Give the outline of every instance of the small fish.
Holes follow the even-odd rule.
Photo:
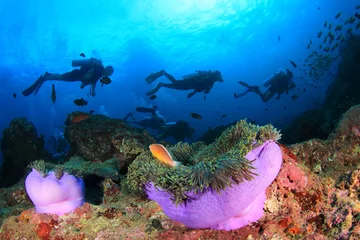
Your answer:
[[[293,95],[290,97],[294,100],[298,98],[298,95]]]
[[[342,35],[339,35],[336,39],[337,41],[341,39],[342,37]]]
[[[322,45],[320,43],[319,49],[322,49]]]
[[[339,31],[342,30],[342,25],[340,24],[336,26],[335,31]]]
[[[84,53],[80,53],[80,56],[85,58],[85,54]]]
[[[328,42],[327,41],[328,35],[326,35],[323,42],[324,43]]]
[[[228,114],[223,114],[221,117],[221,119],[225,118],[227,115]]]
[[[152,108],[154,109],[158,109],[158,107],[154,105]]]
[[[348,28],[346,32],[348,33],[351,33],[353,29],[354,28],[349,28],[349,30]]]
[[[289,60],[289,61],[295,69],[297,66],[293,61]]]
[[[280,35],[278,35],[278,39],[279,43],[281,43],[281,39]]]
[[[202,119],[202,116],[196,113],[192,112],[191,114],[190,112],[190,116],[195,119],[200,120]]]
[[[356,30],[360,28],[360,21],[358,24],[357,22],[356,29]]]
[[[329,25],[329,30],[331,30],[332,26],[332,24]]]
[[[75,124],[83,121],[88,119],[89,117],[90,119],[90,114],[80,112],[80,113],[77,114],[73,116],[72,117],[70,121],[73,124]]]
[[[321,38],[322,32],[321,30],[319,33],[318,31],[317,37],[320,38]]]
[[[153,95],[148,98],[151,100],[153,100],[157,98],[157,95]]]
[[[173,160],[173,158],[169,152],[163,145],[159,144],[151,144],[149,147],[149,149],[153,156],[155,158],[165,165],[172,168],[177,167],[180,163]]]
[[[312,40],[310,39],[309,45],[313,44],[312,43]]]
[[[350,25],[351,24],[355,22],[356,18],[356,17],[355,18],[356,15],[355,13],[355,16],[354,16],[351,16],[349,20]]]
[[[78,106],[84,106],[88,104],[88,102],[83,98],[78,99],[74,100],[74,104]]]
[[[309,44],[308,43],[307,49],[310,49],[311,45]]]
[[[90,110],[89,113],[91,114],[95,112],[94,110]]]
[[[52,90],[51,97],[53,104],[55,103],[56,99],[56,93],[54,84],[52,84]]]
[[[338,12],[340,13],[336,14],[335,19],[337,19],[341,16],[342,12]]]
[[[318,7],[317,10],[320,10],[321,8],[322,7]]]
[[[100,79],[100,84],[101,82],[103,87],[104,83],[106,85],[110,84],[112,81],[108,76],[104,76]]]
[[[354,7],[356,8],[354,9],[359,10],[360,9],[360,5],[358,5]]]
[[[13,98],[16,98],[17,97],[16,93],[13,93]]]
[[[285,105],[283,109],[286,110],[286,106]]]
[[[268,108],[263,109],[266,111],[268,111]]]
[[[324,22],[324,27],[327,27],[327,21]]]
[[[360,14],[356,12],[354,16],[358,19],[360,19]]]
[[[306,89],[306,88],[304,88],[303,90],[305,93]]]

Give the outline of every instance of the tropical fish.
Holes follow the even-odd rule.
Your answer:
[[[336,26],[335,31],[339,31],[342,30],[342,25],[340,24]]]
[[[73,116],[72,115],[71,122],[71,123],[75,124],[83,121],[88,119],[90,116],[90,114],[84,113],[81,113],[77,114]]]
[[[151,100],[153,100],[157,98],[157,95],[153,95],[148,98]]]
[[[342,12],[338,12],[340,13],[336,14],[335,19],[337,19],[341,16]]]
[[[169,152],[163,145],[159,144],[151,144],[149,147],[150,151],[152,154],[154,158],[155,158],[165,165],[173,168],[179,165],[180,165],[180,163],[176,161],[173,160],[173,158]]]
[[[51,97],[53,104],[55,103],[56,99],[56,93],[54,84],[52,84],[52,90]]]
[[[202,119],[202,116],[196,113],[192,112],[191,114],[190,112],[190,116],[195,119],[200,120]]]
[[[78,106],[84,106],[88,104],[88,102],[83,98],[78,99],[74,100],[74,104]]]
[[[108,76],[104,76],[100,79],[100,84],[101,82],[103,87],[104,83],[106,85],[110,84],[112,81]]]
[[[297,64],[290,60],[289,61],[292,65],[295,69],[297,66]]]

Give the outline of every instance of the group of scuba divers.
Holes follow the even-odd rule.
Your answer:
[[[45,81],[81,82],[81,89],[90,85],[90,95],[95,97],[95,88],[98,81],[108,84],[112,81],[108,78],[115,72],[112,66],[104,66],[101,60],[94,58],[89,59],[73,60],[72,67],[78,67],[72,71],[61,74],[46,72],[42,75],[30,86],[21,93],[26,97],[32,94],[36,94]],[[152,83],[164,75],[171,83],[158,83],[156,87],[147,93],[147,96],[151,96],[158,92],[161,88],[166,88],[178,90],[193,90],[186,96],[189,98],[193,97],[196,93],[204,93],[204,98],[210,91],[216,82],[223,82],[222,76],[220,72],[216,70],[205,71],[199,70],[194,73],[183,76],[183,79],[178,80],[164,70],[151,74],[145,79],[148,84]],[[161,130],[162,137],[172,136],[178,141],[183,141],[186,136],[190,138],[194,131],[185,121],[172,122],[168,123],[159,113],[156,109],[140,107],[136,111],[146,113],[151,113],[151,117],[145,119],[140,121],[136,121],[131,113],[127,114],[123,120],[140,126],[157,130]],[[285,70],[280,69],[263,83],[267,90],[263,93],[258,86],[253,86],[241,81],[237,82],[247,89],[243,92],[238,94],[234,93],[236,99],[240,98],[251,92],[259,95],[263,102],[267,102],[276,94],[278,100],[283,93],[287,93],[296,86],[292,80],[294,75],[289,69]],[[127,120],[130,116],[134,121]],[[105,78],[109,81],[104,81]]]

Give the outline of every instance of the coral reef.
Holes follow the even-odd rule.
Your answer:
[[[149,144],[155,142],[155,139],[146,132],[132,127],[120,120],[116,119],[111,119],[103,115],[90,115],[86,113],[78,112],[70,113],[66,121],[65,136],[71,147],[70,156],[79,156],[88,161],[99,162],[103,162],[111,158],[116,157],[119,161],[121,171],[125,174],[128,165],[136,156],[146,149]]]
[[[18,182],[21,178],[25,176],[27,165],[37,159],[50,159],[51,155],[44,150],[44,140],[43,136],[38,137],[36,127],[25,118],[17,118],[11,121],[10,126],[3,131],[3,136],[1,140],[1,149],[3,156],[3,163],[0,172],[0,187],[8,187]]]
[[[314,139],[288,146],[281,145],[283,160],[281,169],[276,179],[266,190],[265,215],[257,222],[233,231],[224,231],[205,229],[190,229],[181,223],[170,220],[156,203],[145,198],[124,190],[128,185],[127,181],[122,181],[120,186],[108,178],[100,182],[103,191],[103,199],[99,206],[86,203],[74,212],[60,217],[48,214],[36,214],[25,192],[23,182],[9,188],[0,188],[0,198],[5,200],[0,201],[2,227],[0,231],[0,239],[116,239],[298,239],[360,239],[360,165],[359,161],[360,145],[358,114],[359,106],[355,106],[345,113],[332,134],[326,140]],[[198,143],[198,149],[193,145],[186,145],[180,142],[178,146],[167,146],[173,150],[175,158],[187,158],[186,151],[175,151],[181,144],[183,148],[193,149],[195,155],[208,147],[203,143]],[[227,145],[216,148],[218,143],[213,143],[213,150],[208,156],[218,156],[220,149],[230,150]],[[141,164],[136,160],[150,158],[149,152],[142,152],[129,168]],[[147,179],[139,175],[140,181],[129,176],[131,184],[136,187]],[[149,177],[154,169],[144,169],[143,174]],[[185,165],[192,165],[191,158]]]

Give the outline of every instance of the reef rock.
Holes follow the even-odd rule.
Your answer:
[[[66,121],[65,136],[70,145],[71,150],[69,156],[77,155],[88,161],[99,162],[103,162],[114,157],[118,158],[120,166],[119,168],[125,173],[128,165],[136,156],[146,149],[148,145],[155,142],[155,139],[146,132],[130,126],[118,119],[111,119],[103,115],[95,115],[80,112],[76,112],[69,114]]]

